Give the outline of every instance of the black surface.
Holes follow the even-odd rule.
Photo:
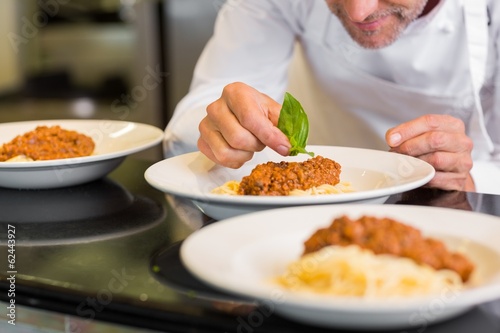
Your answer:
[[[262,311],[257,307],[258,303],[219,291],[207,285],[192,275],[183,264],[180,257],[180,249],[183,242],[178,242],[155,254],[151,261],[152,274],[158,279],[170,287],[187,296],[200,301],[208,301],[215,302],[219,301],[230,302],[236,306],[240,306],[243,311],[238,314],[243,318],[248,318],[252,311]],[[399,333],[422,332],[445,332],[462,333],[471,332],[472,327],[480,323],[482,328],[481,332],[500,332],[500,319],[491,314],[488,310],[480,307],[476,307],[463,315],[445,322],[439,323],[432,325],[426,323],[425,320],[417,320],[414,326],[391,331],[383,330],[385,332]],[[293,328],[287,328],[292,332],[307,332],[313,327],[298,325]],[[356,332],[341,330],[325,329],[325,331],[334,332]],[[321,328],[314,327],[315,332]],[[244,325],[239,326],[242,330]],[[253,328],[257,333],[258,329]]]
[[[246,310],[253,310],[254,307],[258,306],[258,302],[248,299],[241,298],[215,289],[202,282],[190,273],[183,264],[180,257],[180,249],[182,240],[160,251],[154,255],[151,261],[151,273],[160,281],[166,285],[189,298],[209,302],[226,302],[236,307],[246,307]]]
[[[16,268],[18,272],[16,279],[16,303],[78,316],[86,320],[98,319],[132,326],[171,332],[346,332],[308,326],[285,319],[253,302],[234,297],[213,289],[194,278],[184,267],[179,257],[179,248],[183,239],[198,228],[209,223],[218,223],[197,214],[182,214],[181,206],[171,205],[164,194],[152,188],[144,179],[144,172],[151,163],[128,158],[121,166],[107,177],[99,181],[69,188],[41,191],[20,191],[0,189],[0,205],[17,208],[0,210],[0,300],[8,301],[6,230],[8,224],[16,225]],[[478,210],[499,216],[500,196],[419,189],[390,197],[386,204],[427,205],[469,210]],[[500,316],[490,307],[482,306],[447,322],[429,326],[424,320],[407,329],[392,332],[463,333],[467,332],[500,333]],[[117,276],[121,276],[121,290],[116,291]],[[89,299],[102,300],[97,305],[89,303]]]
[[[164,207],[159,203],[141,195],[133,195],[117,183],[109,179],[102,179],[86,184],[60,189],[38,190],[20,190],[0,188],[0,201],[4,206],[0,211],[0,222],[16,225],[16,234],[22,235],[18,246],[32,246],[72,244],[102,240],[107,238],[111,239],[136,233],[143,229],[151,228],[155,224],[159,224],[164,221],[166,212]],[[0,239],[6,239],[6,227],[0,231]]]

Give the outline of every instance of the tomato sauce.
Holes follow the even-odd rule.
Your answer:
[[[304,254],[314,252],[326,246],[333,245],[345,246],[355,244],[363,248],[371,250],[376,254],[390,254],[409,258],[420,264],[425,264],[437,270],[442,269],[449,269],[457,272],[464,282],[468,280],[474,268],[473,263],[462,254],[449,251],[441,241],[431,238],[425,238],[419,230],[389,218],[379,218],[368,216],[364,216],[356,220],[350,219],[346,215],[334,220],[329,227],[318,230],[304,243],[305,247]]]
[[[293,190],[307,190],[313,187],[325,184],[334,185],[338,184],[340,180],[341,167],[340,164],[330,159],[321,156],[320,155],[303,162],[269,162],[258,165],[252,170],[251,174],[243,178],[240,184],[239,190],[239,194],[244,195],[261,195],[274,196],[287,195]]]
[[[34,160],[48,160],[87,156],[91,155],[95,148],[95,144],[92,138],[83,134],[70,130],[63,129],[59,126],[54,126],[50,127],[44,126],[39,126],[34,130],[18,136],[11,141],[0,146],[0,162],[6,161],[12,158],[23,155]]]

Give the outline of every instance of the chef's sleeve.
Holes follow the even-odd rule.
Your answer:
[[[196,65],[188,94],[177,105],[165,131],[164,148],[165,158],[197,150],[197,141],[199,137],[198,125],[205,116],[207,105],[219,98],[225,85],[234,82],[244,82],[278,101],[282,99],[287,85],[288,67],[293,55],[295,39],[300,29],[299,23],[293,21],[293,15],[287,15],[279,0],[255,0],[249,1],[229,0],[221,9],[216,20],[213,35],[205,47]]]

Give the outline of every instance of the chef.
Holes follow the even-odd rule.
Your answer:
[[[446,190],[461,190],[500,194],[500,1],[493,0],[228,0],[219,13],[213,36],[206,46],[197,64],[189,93],[178,105],[166,129],[164,148],[167,157],[198,149],[215,162],[228,167],[238,168],[266,146],[286,156],[290,147],[288,140],[276,127],[284,94],[289,87],[290,67],[296,51],[300,53],[317,85],[309,84],[298,92],[311,89],[306,95],[322,102],[315,108],[305,108],[310,118],[311,131],[310,144],[328,144],[389,150],[417,157],[432,164],[437,174],[428,185]]]

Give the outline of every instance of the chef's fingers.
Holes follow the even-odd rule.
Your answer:
[[[210,145],[214,144],[213,151],[220,149],[223,154],[227,145],[233,150],[242,150],[252,152],[261,151],[265,146],[245,125],[241,123],[233,112],[223,99],[221,99],[207,106],[207,116],[200,124],[199,129],[201,137],[206,137],[206,142]],[[213,132],[218,132],[223,137],[217,136],[209,136]],[[225,141],[225,145],[215,145],[220,140]],[[268,123],[270,122],[266,117],[262,121]]]
[[[417,157],[427,162],[433,166],[437,171],[449,172],[454,173],[463,173],[468,174],[472,168],[473,162],[470,154],[464,153],[437,152],[436,152],[420,156]]]
[[[218,162],[210,147],[210,145],[206,143],[206,142],[201,136],[198,138],[197,145],[197,146],[200,151],[201,152],[211,160],[216,163],[218,163]]]
[[[290,143],[287,137],[276,127],[281,109],[281,105],[268,96],[259,92],[253,88],[242,83],[234,83],[225,87],[222,96],[242,127],[254,135],[259,142],[266,146],[268,146],[282,155],[288,155],[290,147]]]
[[[206,134],[200,136],[197,143],[198,149],[212,161],[220,165],[231,168],[238,168],[253,157],[253,152],[235,149],[230,147],[218,131],[211,131]]]
[[[475,185],[470,175],[470,171],[473,163],[470,154],[466,152],[459,153],[443,152],[440,151],[418,156],[416,157],[429,163],[435,168],[436,172],[435,177],[426,185],[430,187],[435,187],[447,190],[475,191]]]
[[[435,175],[431,181],[425,185],[427,187],[438,188],[443,190],[454,191],[475,191],[474,183],[470,174],[454,173],[437,171]]]
[[[390,149],[393,151],[407,155],[416,157],[427,154],[437,152],[463,153],[470,155],[473,147],[473,143],[471,139],[464,134],[466,133],[454,132],[430,131],[403,141],[401,144]]]
[[[442,132],[448,132],[465,133],[465,127],[463,121],[449,115],[443,115],[429,114],[401,124],[391,129],[386,132],[386,141],[390,147],[396,147],[409,140],[428,132],[433,132],[437,131]],[[434,138],[438,141],[439,137]]]

